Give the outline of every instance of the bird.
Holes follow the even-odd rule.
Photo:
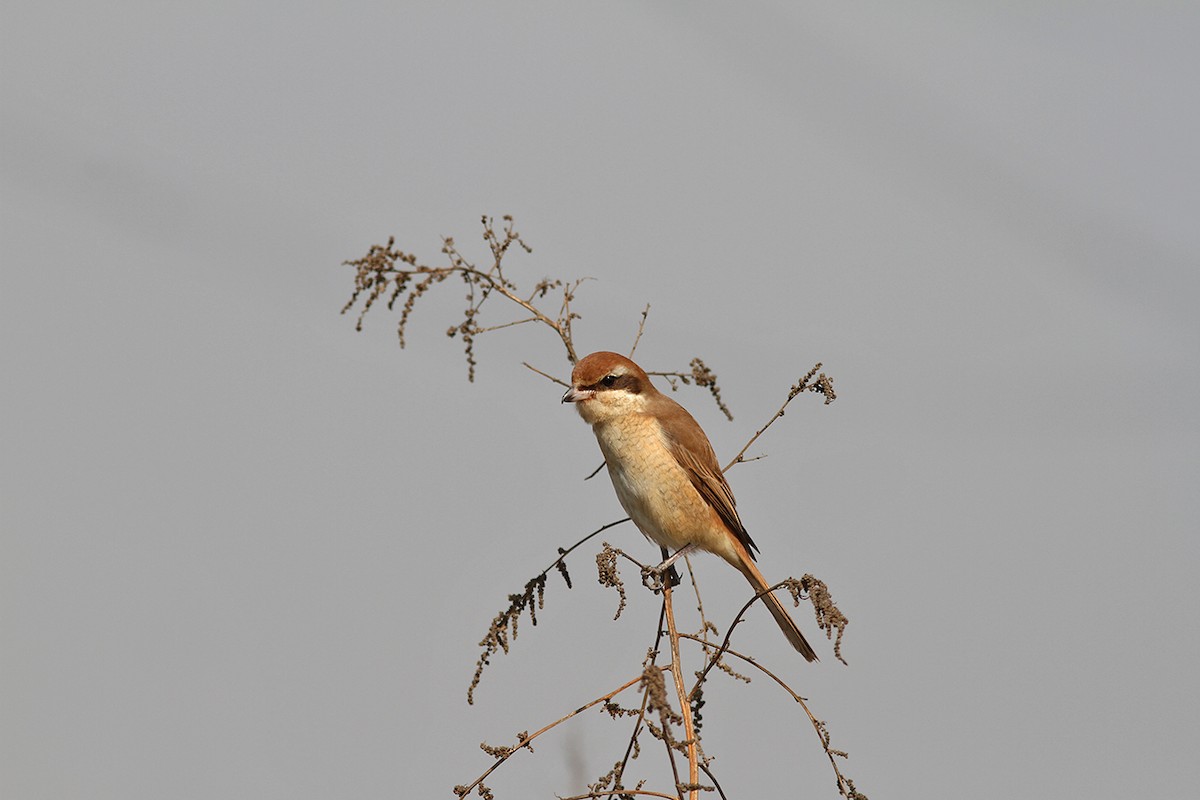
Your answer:
[[[737,513],[734,497],[719,465],[713,447],[700,425],[682,406],[655,388],[646,372],[631,359],[613,352],[601,351],[586,356],[573,367],[570,386],[560,402],[573,403],[583,420],[592,426],[620,504],[645,537],[676,556],[696,550],[715,554],[740,571],[763,601],[792,646],[810,663],[819,658],[755,564],[757,548]]]

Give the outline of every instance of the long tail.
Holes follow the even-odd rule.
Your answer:
[[[774,592],[763,595],[763,601],[792,646],[809,662],[818,661],[818,656],[788,613],[779,597]],[[765,592],[769,586],[766,580],[753,561],[743,557],[737,566],[749,582],[756,592]]]

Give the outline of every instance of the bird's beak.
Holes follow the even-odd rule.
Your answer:
[[[563,396],[561,402],[564,403],[575,403],[590,398],[593,393],[589,391],[580,391],[574,387],[570,387]]]

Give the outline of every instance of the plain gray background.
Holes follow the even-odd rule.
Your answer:
[[[578,298],[580,349],[629,349],[643,304],[654,305],[638,357],[650,369],[681,369],[698,354],[718,373],[736,421],[725,423],[702,390],[680,393],[726,459],[771,415],[794,380],[820,359],[841,393],[833,406],[802,397],[729,477],[769,578],[817,573],[851,619],[842,668],[821,638],[822,663],[805,666],[760,611],[738,641],[797,685],[851,756],[844,768],[872,798],[1185,796],[1200,782],[1196,619],[1200,195],[1199,10],[1190,3],[297,3],[8,3],[0,25],[3,302],[0,792],[5,798],[223,798],[446,797],[489,765],[477,742],[508,743],[636,674],[656,620],[654,601],[636,592],[623,619],[610,621],[617,599],[594,583],[593,546],[571,559],[574,591],[551,579],[547,608],[485,675],[474,708],[464,702],[481,635],[506,598],[579,536],[622,515],[607,481],[581,482],[600,460],[590,431],[523,359],[564,377],[569,368],[550,335],[523,328],[482,337],[475,384],[446,328],[458,320],[462,287],[447,283],[416,309],[407,351],[397,349],[393,316],[372,312],[361,335],[337,312],[352,288],[348,260],[395,233],[400,245],[437,264],[443,234],[483,263],[478,216],[511,213],[535,252],[509,260],[518,281],[593,276]],[[763,680],[747,688],[716,678],[705,711],[706,748],[730,797],[837,796],[809,723]],[[520,755],[488,781],[502,799],[576,793],[619,758],[626,730],[594,712]],[[722,626],[747,595],[743,580],[717,561],[699,562],[708,610]],[[604,536],[647,559],[657,555],[628,524]],[[665,787],[657,748],[637,763]]]

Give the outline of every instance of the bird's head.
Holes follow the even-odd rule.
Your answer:
[[[602,351],[588,355],[577,363],[572,373],[571,386],[563,396],[562,402],[575,403],[580,414],[590,425],[624,415],[644,412],[648,401],[656,392],[646,373],[630,359],[616,353]]]

